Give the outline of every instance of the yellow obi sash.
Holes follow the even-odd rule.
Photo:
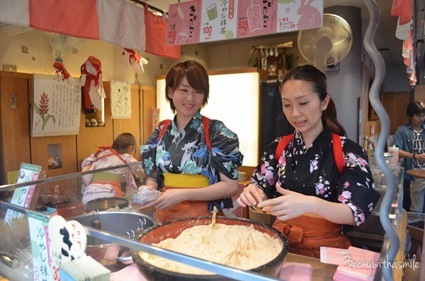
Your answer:
[[[199,175],[197,174],[193,175],[189,174],[179,174],[167,173],[163,173],[164,179],[164,186],[167,186],[179,188],[199,188],[204,187],[209,185],[209,178],[203,175]]]

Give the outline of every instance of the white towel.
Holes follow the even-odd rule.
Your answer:
[[[29,0],[15,0],[11,1],[0,1],[0,22],[22,26],[29,26]]]
[[[97,12],[98,14],[100,39],[126,48],[140,50],[144,51],[146,43],[146,36],[144,18],[144,8],[141,6],[125,2],[126,1],[106,0],[97,1]]]

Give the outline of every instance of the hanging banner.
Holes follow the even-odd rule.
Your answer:
[[[277,1],[271,0],[253,0],[249,1],[239,1],[238,10],[238,22],[237,37],[241,38],[271,34],[276,32]]]
[[[140,50],[144,50],[146,43],[146,37],[144,15],[144,8],[133,3],[127,3],[126,1],[106,0],[101,1],[97,1],[97,15],[98,13],[100,39],[117,45],[132,49]]]
[[[29,0],[16,0],[12,1],[0,1],[0,22],[10,24],[29,27]]]
[[[300,30],[318,28],[323,25],[322,21],[323,17],[323,0],[317,0],[313,1],[279,1],[278,6],[277,22],[276,32],[290,32]]]
[[[55,76],[41,75],[34,75],[34,105],[32,131],[32,137],[56,136],[65,135],[77,135],[79,132],[81,108],[81,87],[77,85],[71,87],[64,81],[56,79]]]
[[[218,0],[202,0],[201,19],[201,27],[200,42],[204,42],[221,40],[232,39],[236,38],[237,14],[237,0],[222,1]]]
[[[199,39],[200,31],[201,1],[191,1],[171,5],[169,6],[168,23],[167,34],[166,41],[168,45],[181,45],[198,43]]]
[[[117,81],[111,81],[111,114],[113,119],[131,119],[131,87],[130,83]]]
[[[78,0],[68,1],[46,0],[29,0],[29,12],[30,26],[45,31],[63,34],[90,39],[99,39],[99,25],[97,13],[97,0]]]
[[[296,1],[290,0],[230,0],[226,1],[214,0],[204,0],[202,1],[191,1],[170,5],[169,11],[166,43],[169,45],[178,45],[195,44],[201,42],[205,42],[266,35],[284,32],[291,32],[299,30],[318,28],[322,26],[323,12],[323,0]]]

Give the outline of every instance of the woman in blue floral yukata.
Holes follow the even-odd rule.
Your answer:
[[[374,183],[364,150],[357,144],[345,137],[345,131],[336,119],[336,108],[327,91],[326,75],[312,65],[303,65],[295,68],[288,72],[281,84],[281,95],[284,113],[290,123],[295,129],[295,133],[287,137],[280,137],[276,139],[265,148],[259,165],[251,176],[251,184],[247,186],[237,200],[241,206],[255,206],[276,217],[273,227],[282,232],[287,238],[290,245],[289,251],[304,255],[320,257],[320,246],[340,248],[349,248],[350,242],[341,230],[343,225],[361,225],[374,208],[379,198],[379,194],[374,188]]]
[[[220,120],[213,120],[203,116],[200,113],[201,108],[207,104],[209,96],[209,78],[206,70],[202,65],[194,61],[179,62],[167,72],[166,79],[166,87],[165,94],[175,115],[173,120],[163,121],[154,131],[145,144],[141,146],[142,165],[148,178],[147,184],[150,189],[159,189],[163,192],[157,199],[145,206],[154,208],[154,218],[158,223],[176,219],[206,215],[210,215],[213,206],[217,206],[219,210],[226,207],[231,207],[230,196],[236,194],[238,187],[238,169],[242,164],[243,156],[240,152],[238,136],[230,130]]]

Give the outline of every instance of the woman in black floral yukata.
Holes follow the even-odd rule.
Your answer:
[[[281,95],[284,113],[289,122],[295,129],[295,134],[277,138],[265,148],[259,165],[252,175],[251,184],[246,187],[238,199],[240,206],[255,206],[276,217],[273,227],[282,232],[287,238],[290,245],[289,251],[304,255],[320,257],[320,246],[346,248],[350,247],[350,241],[342,232],[342,225],[361,225],[374,208],[379,198],[379,194],[374,188],[374,183],[365,152],[359,145],[345,137],[345,131],[337,121],[335,105],[327,92],[327,83],[325,74],[312,65],[303,65],[295,68],[288,72],[281,84]]]
[[[207,104],[209,96],[209,78],[206,70],[202,65],[194,61],[179,62],[169,70],[166,76],[166,89],[165,94],[175,115],[174,119],[161,122],[147,141],[141,148],[142,165],[148,178],[147,184],[150,189],[159,189],[163,192],[160,197],[150,203],[145,207],[154,207],[154,218],[156,222],[163,222],[176,219],[206,215],[210,215],[213,206],[217,206],[219,210],[226,207],[231,207],[232,202],[230,196],[236,194],[238,187],[238,169],[242,164],[243,156],[239,150],[239,140],[237,135],[226,127],[222,121],[210,119],[200,114],[200,109]]]

